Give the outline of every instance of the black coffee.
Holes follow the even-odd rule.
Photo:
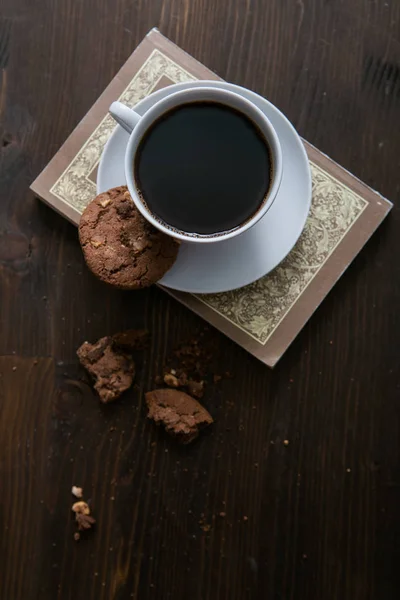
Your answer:
[[[241,225],[254,215],[263,203],[271,183],[272,165],[269,148],[256,125],[240,112],[215,102],[194,102],[171,110],[154,123],[140,144],[135,161],[135,176],[144,201],[153,215],[172,227],[185,232],[202,235],[208,235],[229,231]]]

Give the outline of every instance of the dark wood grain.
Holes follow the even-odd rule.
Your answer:
[[[5,600],[104,599],[301,600],[392,600],[399,596],[400,418],[399,319],[400,293],[400,220],[398,206],[352,265],[272,373],[213,329],[209,333],[222,366],[236,375],[207,392],[204,403],[215,418],[215,427],[192,446],[181,450],[146,421],[143,397],[172,347],[197,331],[202,322],[158,289],[129,294],[111,290],[97,282],[85,268],[75,229],[32,197],[28,187],[148,30],[154,26],[223,77],[261,92],[284,111],[304,137],[396,203],[400,200],[400,3],[395,0],[197,0],[0,0],[0,415],[1,530],[0,597]],[[140,360],[138,387],[113,406],[100,406],[77,363],[75,351],[82,341],[133,326],[148,327],[152,334],[151,346]],[[71,485],[82,485],[98,522],[95,530],[78,544],[73,540]]]

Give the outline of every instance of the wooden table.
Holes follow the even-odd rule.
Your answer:
[[[154,25],[218,74],[268,97],[293,121],[300,134],[396,203],[400,195],[400,3],[396,0],[196,0],[0,0],[0,186],[0,292],[1,296],[0,377],[0,522],[1,527],[0,598],[6,600],[39,599],[286,600],[390,600],[398,597],[400,480],[399,459],[400,375],[399,369],[400,303],[400,219],[397,207],[348,270],[272,373],[216,331],[209,332],[222,366],[236,376],[208,390],[205,400],[216,421],[213,431],[187,449],[178,447],[147,420],[143,397],[171,349],[199,329],[203,322],[158,289],[126,294],[104,287],[86,270],[74,228],[33,197],[28,187],[149,29]],[[101,406],[85,381],[74,352],[81,342],[136,325],[152,332],[151,349],[143,356],[137,388],[114,406]],[[76,544],[71,513],[71,485],[82,485],[98,521],[96,529]]]

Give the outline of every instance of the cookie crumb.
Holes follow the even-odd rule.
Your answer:
[[[186,388],[189,394],[198,398],[203,397],[205,386],[205,380],[211,375],[209,371],[210,362],[212,358],[214,349],[211,342],[205,343],[202,332],[195,337],[192,337],[175,348],[167,359],[164,372],[175,375],[179,383],[179,387]]]
[[[72,486],[71,493],[77,498],[82,498],[83,496],[83,489],[79,487],[75,486]]]
[[[80,540],[80,536],[81,537],[79,532],[75,532],[74,535],[74,539],[75,541],[79,541]]]
[[[167,386],[175,388],[179,387],[179,381],[175,375],[171,373],[166,373],[164,376],[164,381]]]
[[[243,521],[247,522],[248,521],[248,517],[247,516],[243,516]]]
[[[78,526],[78,532],[89,529],[97,522],[90,514],[90,509],[88,504],[84,501],[80,501],[73,504],[72,510],[75,514],[75,520]],[[80,538],[80,534],[75,532],[74,538],[77,542]]]
[[[95,519],[91,516],[89,515],[77,513],[76,516],[76,522],[78,523],[78,527],[79,531],[81,531],[89,529],[96,523]]]
[[[112,342],[113,346],[128,352],[145,350],[148,346],[150,337],[148,330],[144,329],[129,329],[112,335]]]
[[[86,502],[82,501],[81,501],[74,503],[71,510],[77,514],[89,515],[90,514],[90,510],[89,506]]]
[[[186,387],[187,387],[189,394],[196,397],[197,398],[202,398],[204,394],[204,381],[196,382],[198,381],[189,380]]]
[[[289,440],[285,439],[283,442],[284,445],[287,446],[289,445]]]

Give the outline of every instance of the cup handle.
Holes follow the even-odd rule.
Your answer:
[[[109,108],[109,112],[115,121],[121,126],[130,134],[133,130],[137,124],[141,117],[140,115],[120,102],[113,102]]]

